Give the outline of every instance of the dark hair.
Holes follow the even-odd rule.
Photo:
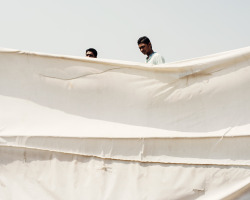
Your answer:
[[[146,36],[142,36],[144,37],[140,37],[137,42],[138,44],[138,45],[142,43],[147,44],[151,43],[150,42],[149,38]]]
[[[95,57],[97,57],[97,53],[98,54],[96,50],[94,48],[90,48],[86,50],[86,53],[89,51],[93,53]]]

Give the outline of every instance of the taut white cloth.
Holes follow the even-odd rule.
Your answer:
[[[0,199],[66,199],[108,200],[147,199],[151,200],[174,199],[200,199],[237,199],[241,200],[250,198],[250,68],[250,47],[190,60],[154,66],[130,62],[51,55],[4,49],[0,49]]]

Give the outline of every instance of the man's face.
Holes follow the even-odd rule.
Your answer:
[[[148,44],[142,43],[138,45],[140,50],[144,55],[148,55],[149,53],[150,51],[151,53],[152,49],[151,43]]]
[[[95,58],[95,56],[93,52],[89,51],[86,52],[86,57]]]

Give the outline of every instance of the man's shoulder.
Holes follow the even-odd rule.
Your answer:
[[[160,53],[155,52],[152,58],[153,64],[161,64],[165,63],[165,61],[164,57],[159,54]]]
[[[160,53],[155,52],[153,56],[154,57],[162,57],[162,58],[164,57],[159,54]]]

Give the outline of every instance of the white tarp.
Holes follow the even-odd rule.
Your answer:
[[[250,47],[190,60],[155,66],[130,62],[59,56],[0,49],[0,199],[49,199],[129,200],[136,200],[217,199],[250,199]]]

